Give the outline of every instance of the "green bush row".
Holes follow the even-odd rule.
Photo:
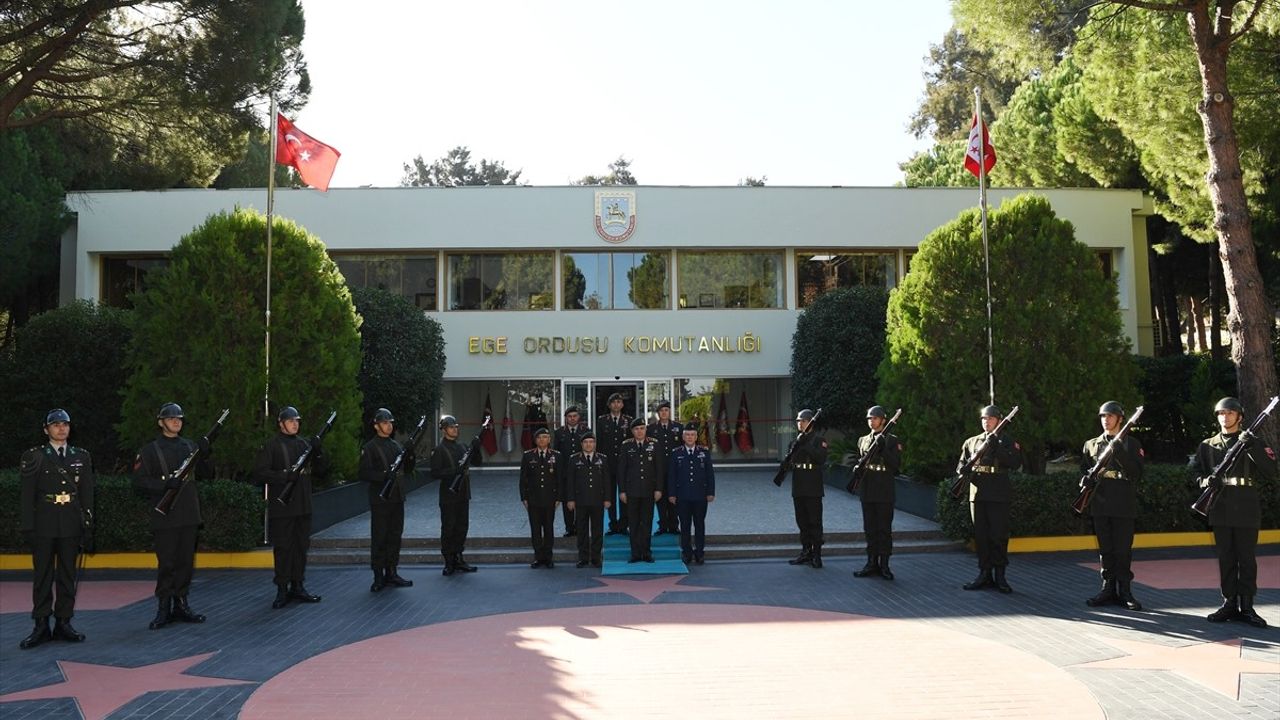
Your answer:
[[[246,483],[224,480],[198,482],[203,524],[199,535],[200,549],[215,551],[243,551],[253,549],[261,539],[264,502],[260,490]],[[152,535],[149,517],[151,501],[134,490],[128,476],[98,476],[95,488],[95,545],[98,552],[148,551],[152,549]],[[0,471],[0,548],[25,551],[27,544],[21,533],[19,512],[20,488],[18,473],[14,471]]]
[[[1070,508],[1079,491],[1079,474],[1055,473],[1037,476],[1014,472],[1012,476],[1011,533],[1014,537],[1080,535],[1092,535],[1092,524],[1088,517],[1076,517]],[[1201,492],[1194,484],[1195,474],[1189,467],[1167,464],[1148,464],[1138,491],[1140,507],[1135,530],[1140,533],[1205,531],[1209,527],[1202,517],[1189,509]],[[952,499],[948,491],[949,480],[939,482],[937,508],[939,523],[944,534],[956,540],[970,540],[973,535],[968,503]],[[1280,528],[1280,504],[1265,499],[1280,497],[1280,482],[1260,484],[1259,493],[1263,499],[1262,528]]]

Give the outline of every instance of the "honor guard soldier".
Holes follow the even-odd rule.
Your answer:
[[[900,469],[902,445],[899,439],[890,433],[884,433],[880,438],[880,447],[867,466],[859,488],[865,538],[867,545],[867,561],[863,568],[853,573],[857,577],[879,576],[887,580],[895,579],[889,563],[892,552],[892,525],[895,507],[895,478]],[[871,432],[859,439],[858,448],[863,457],[867,454],[888,422],[887,412],[882,406],[876,405],[867,410],[866,421]]]
[[[701,566],[704,562],[705,540],[705,520],[709,502],[714,502],[715,490],[715,478],[711,455],[707,448],[697,445],[698,428],[691,424],[682,428],[682,445],[672,452],[669,462],[667,478],[667,504],[678,514],[681,533],[682,560],[686,563],[692,562]]]
[[[658,420],[648,426],[647,435],[657,443],[661,453],[663,466],[667,467],[674,451],[682,445],[682,427],[680,423],[671,421],[671,403],[664,400],[657,407]],[[679,532],[676,506],[668,502],[657,502],[658,526],[657,535],[668,533],[674,534]]]
[[[312,475],[327,475],[328,465],[318,435],[308,440],[299,437],[301,417],[296,407],[286,406],[277,415],[278,433],[269,440],[258,453],[253,470],[254,482],[268,488],[268,519],[269,535],[273,548],[274,580],[277,590],[272,607],[278,609],[285,607],[291,599],[306,603],[318,603],[322,598],[307,591],[304,584],[312,523]],[[299,459],[309,451],[308,464],[295,474],[292,469]]]
[[[194,441],[181,437],[184,421],[183,409],[176,403],[170,402],[162,405],[156,416],[161,435],[140,450],[134,462],[134,485],[150,497],[153,507],[150,512],[158,570],[155,593],[158,599],[158,611],[149,626],[153,630],[165,627],[175,620],[191,623],[203,623],[206,618],[190,609],[188,598],[194,567],[198,529],[202,521],[198,493],[194,482],[185,482],[173,475],[186,459],[199,449],[201,459],[194,471],[194,478],[198,480],[212,478],[211,446],[207,438]],[[168,512],[163,514],[154,508],[168,490],[178,491]]]
[[[610,464],[607,456],[596,452],[597,442],[593,433],[589,430],[581,435],[581,451],[573,455],[567,463],[568,471],[565,476],[565,500],[575,514],[578,555],[576,567],[583,568],[590,564],[595,567],[601,567],[603,519],[604,512],[612,503]]]
[[[1256,550],[1261,522],[1261,506],[1257,482],[1262,481],[1273,482],[1277,477],[1276,453],[1260,438],[1248,436],[1241,440],[1243,406],[1237,398],[1227,397],[1220,400],[1214,409],[1221,432],[1201,442],[1197,450],[1196,463],[1202,477],[1208,477],[1221,462],[1226,452],[1237,442],[1247,443],[1233,465],[1225,470],[1217,500],[1209,511],[1208,520],[1212,527],[1219,567],[1223,606],[1206,617],[1211,622],[1240,620],[1260,629],[1268,624],[1254,609],[1254,600],[1257,590],[1257,571]]]
[[[620,452],[622,444],[629,438],[629,429],[633,419],[623,413],[624,401],[620,393],[612,393],[608,399],[609,412],[598,417],[596,423],[595,432],[599,449],[611,462],[610,473],[612,477],[617,478],[619,471],[618,463],[621,458]],[[614,495],[611,499],[611,505],[607,506],[610,523],[608,534],[628,533],[628,517],[617,504],[617,488],[615,483]]]
[[[577,406],[569,406],[564,413],[564,423],[562,427],[556,429],[553,440],[553,446],[558,454],[561,465],[559,469],[559,475],[562,479],[567,477],[567,464],[570,458],[580,450],[579,444],[582,436],[588,429],[585,425],[580,423],[580,414]],[[576,533],[576,524],[574,516],[574,511],[570,509],[569,504],[565,501],[562,505],[562,512],[564,527],[564,537],[573,537]]]
[[[520,468],[519,485],[520,498],[529,516],[534,561],[530,568],[545,567],[549,569],[554,567],[555,511],[560,499],[561,471],[562,464],[557,451],[550,449],[551,435],[545,427],[539,427],[534,433],[535,448],[524,452]]]
[[[964,585],[964,589],[973,591],[994,586],[1002,593],[1013,592],[1006,580],[1007,550],[1010,533],[1009,517],[1012,491],[1009,473],[1021,467],[1021,450],[1017,443],[1002,432],[993,438],[991,447],[979,457],[972,469],[974,474],[970,483],[970,506],[980,570],[974,581]],[[999,424],[1004,414],[997,406],[989,405],[981,410],[979,419],[984,432],[967,439],[963,444],[957,471],[982,451],[990,435]]]
[[[827,440],[810,429],[814,416],[813,410],[804,409],[797,414],[796,422],[799,433],[788,452],[791,454],[792,494],[796,523],[798,527],[802,549],[801,554],[788,562],[792,565],[807,564],[814,568],[822,568],[821,548],[823,544],[823,527],[824,467],[829,450]]]
[[[62,408],[47,412],[43,429],[49,441],[25,452],[20,460],[20,528],[30,539],[34,573],[32,590],[34,629],[18,646],[22,649],[28,649],[53,639],[79,643],[86,638],[71,625],[75,604],[77,555],[91,528],[95,478],[89,453],[68,443],[70,415]],[[51,613],[56,619],[51,633],[48,622]]]
[[[631,424],[632,439],[623,443],[618,468],[617,484],[621,501],[626,504],[626,515],[630,530],[631,563],[643,561],[649,563],[655,562],[651,552],[652,527],[655,502],[660,502],[665,483],[666,466],[659,447],[653,439],[646,436],[647,428],[643,418],[635,418]]]
[[[414,582],[397,575],[404,523],[404,507],[407,490],[405,480],[413,471],[416,460],[413,447],[403,448],[404,454],[401,466],[386,498],[381,495],[388,470],[402,451],[402,447],[394,438],[395,418],[387,408],[378,408],[371,421],[376,435],[362,446],[358,469],[358,479],[368,485],[368,499],[370,507],[371,529],[370,563],[374,578],[370,588],[371,592],[378,592],[388,585],[395,587],[410,587]]]
[[[457,442],[460,432],[458,421],[451,415],[443,415],[438,423],[444,437],[432,452],[430,466],[431,478],[440,481],[439,504],[441,515],[441,550],[445,564],[441,574],[448,576],[458,571],[474,572],[478,569],[466,562],[462,555],[469,527],[469,503],[471,496],[469,466],[479,459],[480,437],[474,438],[469,449]],[[460,469],[463,476],[455,492],[451,486]],[[464,457],[468,458],[467,467],[461,468]]]
[[[1143,608],[1132,593],[1131,584],[1133,573],[1131,569],[1132,550],[1138,506],[1137,489],[1144,473],[1144,453],[1139,440],[1128,433],[1116,444],[1107,465],[1099,475],[1089,507],[1099,548],[1102,583],[1100,591],[1085,602],[1090,607],[1118,604],[1135,611]],[[1124,425],[1124,409],[1117,401],[1107,401],[1097,410],[1103,433],[1085,442],[1081,459],[1081,471],[1087,475]]]

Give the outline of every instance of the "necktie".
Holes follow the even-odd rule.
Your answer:
[[[63,446],[58,448],[58,454],[60,459],[65,459],[65,446]]]

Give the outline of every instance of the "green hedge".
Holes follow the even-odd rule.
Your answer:
[[[1078,493],[1079,474],[1060,473],[1038,476],[1013,473],[1013,498],[1011,512],[1011,534],[1015,537],[1081,535],[1092,535],[1092,524],[1088,517],[1077,518],[1070,508]],[[1139,490],[1140,507],[1135,529],[1140,533],[1206,531],[1208,527],[1204,519],[1190,510],[1190,506],[1200,493],[1194,486],[1194,472],[1185,466],[1165,464],[1149,464]],[[938,485],[938,516],[941,529],[948,537],[959,540],[971,540],[973,533],[967,502],[954,501],[948,492],[949,480],[943,480]],[[1280,503],[1263,501],[1263,528],[1280,528]],[[1280,483],[1264,483],[1258,488],[1263,499],[1280,497]]]
[[[199,535],[200,549],[214,551],[243,551],[255,548],[261,539],[264,504],[260,490],[248,484],[227,480],[198,482],[204,524]],[[135,492],[128,476],[98,476],[95,491],[96,518],[95,539],[97,552],[151,551],[152,535],[149,518],[150,500]],[[20,491],[18,474],[13,471],[0,471],[0,547],[13,551],[27,548],[20,531],[19,505]]]

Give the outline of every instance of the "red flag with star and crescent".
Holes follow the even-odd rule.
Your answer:
[[[302,182],[323,192],[327,190],[340,155],[336,149],[307,135],[281,114],[277,113],[276,142],[275,163],[292,167],[297,171]]]
[[[975,176],[980,176],[980,165],[982,174],[989,173],[996,163],[996,152],[990,141],[986,123],[982,121],[979,115],[975,113],[970,132],[964,163],[964,168]]]
[[[736,442],[740,451],[745,454],[749,454],[754,449],[754,440],[748,408],[747,398],[744,390],[741,396],[739,409],[737,418],[736,437]]]

